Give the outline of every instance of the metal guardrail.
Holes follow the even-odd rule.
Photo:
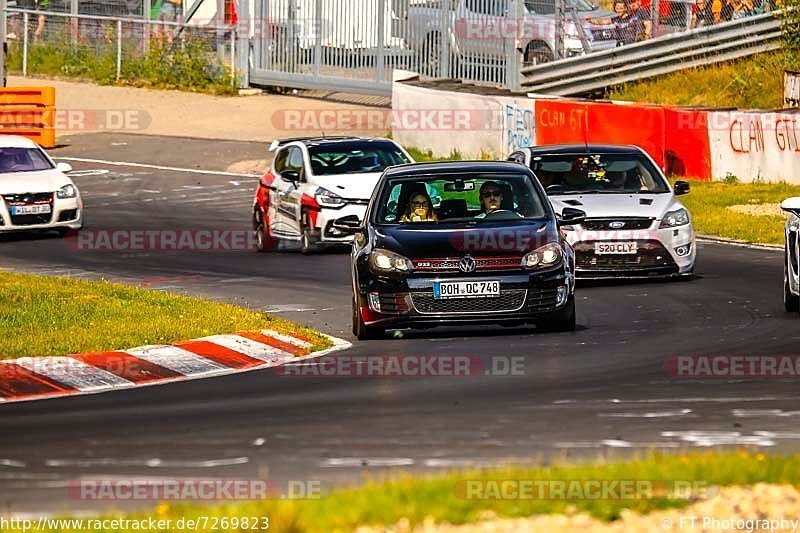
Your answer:
[[[565,96],[579,95],[613,86],[670,73],[680,70],[732,60],[781,48],[782,33],[780,12],[773,12],[671,35],[595,53],[522,69],[522,87],[527,92]]]

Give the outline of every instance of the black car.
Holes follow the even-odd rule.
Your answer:
[[[352,250],[353,332],[358,339],[380,338],[387,329],[482,323],[513,325],[532,323],[548,331],[570,331],[575,329],[574,275],[574,253],[559,231],[559,224],[578,224],[584,215],[580,210],[568,209],[559,217],[554,212],[543,190],[531,170],[516,164],[500,162],[448,162],[390,167],[384,172],[373,193],[363,223],[339,221],[339,230],[355,233]]]

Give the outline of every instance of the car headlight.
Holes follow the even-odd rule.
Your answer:
[[[343,206],[347,203],[345,199],[338,195],[320,186],[315,193],[315,199],[320,206],[325,207],[338,208]]]
[[[667,212],[664,217],[659,228],[668,228],[686,225],[690,223],[690,217],[688,212],[684,207],[678,210]]]
[[[562,251],[559,245],[554,243],[549,243],[525,255],[522,259],[521,263],[524,268],[529,269],[544,268],[553,266],[559,263],[562,257]]]
[[[375,249],[370,255],[369,262],[372,269],[379,273],[405,273],[409,272],[413,269],[413,265],[409,259],[397,253],[381,249]]]
[[[71,184],[69,184],[62,187],[58,190],[56,194],[57,198],[62,199],[75,198],[77,195],[77,190],[75,186]]]

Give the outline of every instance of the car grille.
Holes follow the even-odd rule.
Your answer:
[[[499,297],[474,298],[435,299],[431,292],[419,293],[411,293],[413,305],[420,314],[477,314],[491,312],[511,312],[519,310],[525,305],[527,289],[510,289],[502,290]]]
[[[581,225],[584,230],[641,230],[650,228],[655,220],[651,218],[591,218],[585,220]],[[623,227],[611,227],[611,223],[624,223]]]
[[[527,303],[529,311],[534,312],[543,312],[553,310],[556,308],[557,298],[557,288],[531,290],[528,294],[528,301]]]
[[[580,269],[591,270],[638,269],[671,267],[676,265],[668,251],[659,242],[647,241],[637,241],[638,249],[637,255],[631,254],[619,255],[613,254],[595,255],[594,250],[594,242],[581,243],[574,245],[576,260],[576,267]]]
[[[12,194],[2,195],[7,206],[18,205],[26,205],[35,204],[40,205],[49,204],[52,208],[53,201],[53,193],[25,193],[21,194]],[[10,215],[11,225],[22,226],[45,224],[50,223],[53,217],[53,213],[51,208],[51,212],[46,214],[24,215]]]
[[[476,266],[475,271],[487,271],[517,269],[521,268],[521,264],[522,256],[502,256],[500,257],[475,257]],[[459,264],[461,257],[456,258],[414,259],[412,262],[416,271],[437,272],[455,272],[459,271]]]

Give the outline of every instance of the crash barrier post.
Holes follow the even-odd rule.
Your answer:
[[[55,87],[7,87],[0,89],[0,134],[25,136],[45,148],[53,148],[55,144]]]

